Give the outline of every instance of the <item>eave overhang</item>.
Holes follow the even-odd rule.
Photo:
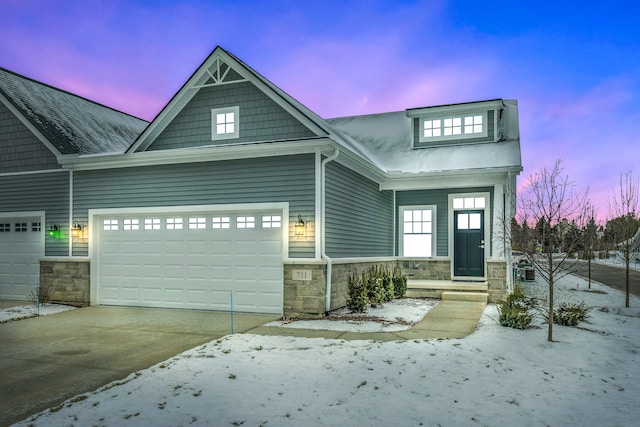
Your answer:
[[[417,190],[451,188],[457,188],[473,186],[492,186],[499,183],[506,183],[510,176],[517,175],[523,170],[522,166],[508,166],[506,167],[442,171],[436,171],[417,173],[386,173],[387,178],[379,184],[379,190]]]

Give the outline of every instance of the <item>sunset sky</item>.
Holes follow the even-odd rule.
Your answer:
[[[591,197],[605,218],[608,195],[616,188],[621,173],[632,168],[636,176],[640,174],[640,7],[636,1],[595,2],[543,1],[283,1],[23,0],[0,0],[0,66],[151,121],[217,44],[230,51],[294,97],[325,118],[400,110],[408,108],[500,98],[519,100],[522,151],[524,167],[520,182],[542,167],[551,168],[557,158],[564,159],[566,172],[579,188],[589,187]]]

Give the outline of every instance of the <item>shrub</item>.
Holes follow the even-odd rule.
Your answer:
[[[30,299],[33,304],[36,305],[38,304],[43,305],[47,304],[50,301],[49,288],[48,286],[36,285],[35,289],[30,291]]]
[[[402,275],[400,268],[396,265],[393,270],[392,276],[392,280],[394,291],[394,297],[399,298],[403,297],[406,293],[407,289],[407,280],[406,276]]]
[[[506,300],[499,302],[497,306],[499,313],[499,322],[502,326],[520,329],[525,329],[529,328],[534,318],[534,314],[533,310],[536,306],[536,302],[535,298],[528,297],[524,292],[520,286],[516,286],[513,293],[507,296]]]
[[[351,272],[348,277],[348,292],[346,304],[347,308],[353,312],[366,312],[369,305],[375,307],[405,295],[407,287],[407,280],[398,267],[394,268],[393,273],[387,268],[375,265],[365,272],[359,273]]]
[[[382,268],[380,274],[381,274],[383,290],[384,290],[384,302],[388,302],[392,301],[395,297],[395,292],[394,283],[391,276],[390,270],[387,268]]]
[[[348,281],[348,295],[346,305],[349,310],[353,312],[366,312],[369,301],[367,294],[366,279],[363,272],[361,276],[353,272],[349,274]]]
[[[576,326],[579,322],[584,320],[588,317],[587,314],[590,308],[586,306],[584,302],[576,303],[571,303],[561,302],[554,307],[554,323],[564,326]]]
[[[384,303],[384,298],[385,294],[383,284],[382,277],[369,274],[367,281],[367,293],[371,307],[376,307],[379,305]]]

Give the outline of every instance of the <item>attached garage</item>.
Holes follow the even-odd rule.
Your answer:
[[[25,215],[15,216],[5,216],[14,214],[0,214],[0,299],[15,300],[28,300],[39,279],[39,258],[44,255],[44,235],[41,217]]]
[[[283,304],[283,232],[286,228],[286,208],[236,208],[211,209],[177,208],[151,208],[139,211],[128,209],[90,213],[95,246],[92,250],[92,304],[215,310],[230,310],[248,312],[282,314]]]

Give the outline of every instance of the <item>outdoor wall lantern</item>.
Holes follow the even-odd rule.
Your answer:
[[[295,225],[295,235],[298,236],[304,236],[306,232],[306,228],[305,223],[302,219],[301,215],[298,215],[298,220],[296,224]]]
[[[79,238],[83,236],[83,227],[78,221],[74,222],[71,228],[71,233],[73,238]]]
[[[58,225],[53,223],[51,223],[47,231],[48,236],[52,238],[59,238],[60,236],[60,229]]]

